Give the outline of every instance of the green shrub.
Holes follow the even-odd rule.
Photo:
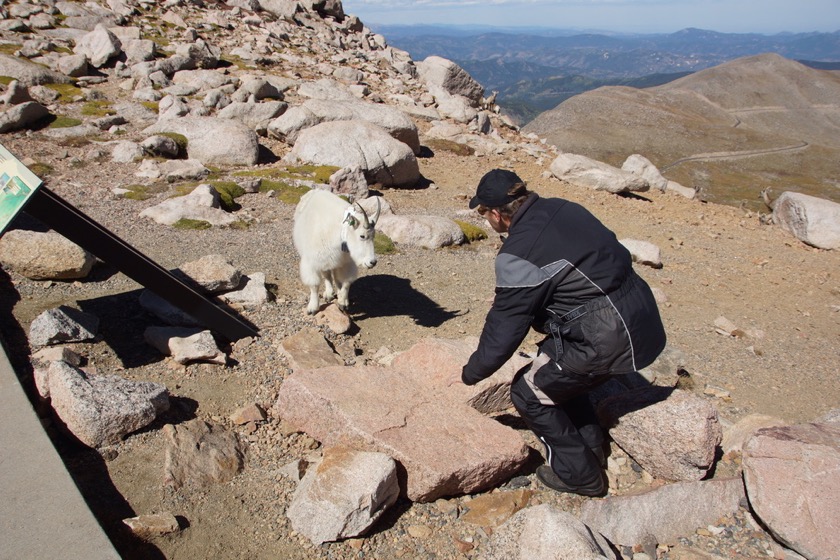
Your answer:
[[[85,103],[80,111],[84,115],[94,117],[100,117],[114,115],[116,112],[108,101],[104,100],[93,100]]]
[[[374,245],[375,253],[380,255],[397,253],[396,248],[393,242],[388,236],[381,232],[375,232]]]
[[[296,205],[304,194],[310,190],[307,186],[293,186],[281,181],[263,180],[260,187],[261,192],[275,191],[277,200],[287,204],[292,205]]]
[[[288,168],[288,173],[292,176],[302,176],[302,178],[307,178],[321,184],[328,184],[330,176],[342,168],[335,166],[328,166],[302,165]]]
[[[44,86],[59,94],[59,101],[65,103],[71,102],[76,98],[82,95],[82,90],[74,84],[60,84],[55,83],[51,84],[47,84]]]
[[[12,55],[23,47],[21,44],[13,43],[4,43],[0,45],[0,54]]]
[[[37,162],[28,166],[29,170],[37,176],[42,179],[52,173],[53,167],[47,164],[41,162]]]
[[[131,185],[124,187],[128,192],[122,194],[121,198],[140,201],[149,199],[156,194],[161,192],[166,188],[160,184],[154,184],[152,185]]]
[[[449,140],[443,139],[429,139],[426,146],[433,151],[445,151],[453,153],[457,155],[466,156],[474,155],[475,151],[472,147]]]
[[[67,128],[77,126],[83,124],[83,121],[75,118],[59,115],[50,123],[49,128]]]
[[[472,243],[472,242],[485,239],[488,237],[487,233],[481,228],[472,224],[458,220],[454,221],[460,228],[464,234],[468,242]]]
[[[184,230],[202,230],[209,229],[213,226],[209,222],[202,220],[197,220],[182,218],[173,224],[173,228]]]
[[[220,204],[225,211],[233,211],[239,208],[235,201],[239,197],[246,193],[239,185],[231,181],[218,181],[210,183],[219,193],[220,197]]]

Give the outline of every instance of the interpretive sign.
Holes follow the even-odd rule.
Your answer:
[[[21,211],[25,204],[41,185],[42,181],[4,147],[0,144],[0,234],[2,234],[17,214]]]

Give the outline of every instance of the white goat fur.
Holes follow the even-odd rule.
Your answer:
[[[337,296],[337,302],[342,311],[349,307],[349,288],[358,275],[358,267],[372,268],[377,262],[374,250],[374,228],[379,211],[371,220],[359,205],[352,205],[338,196],[326,190],[312,189],[301,198],[294,214],[293,241],[300,258],[300,275],[302,283],[311,289],[307,312],[314,315],[319,309],[319,290],[322,280],[325,284],[324,300],[328,302]]]

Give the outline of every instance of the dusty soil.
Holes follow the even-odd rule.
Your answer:
[[[26,388],[32,389],[26,334],[31,321],[44,310],[67,302],[100,317],[101,340],[75,345],[91,371],[165,383],[172,395],[172,410],[153,425],[112,447],[96,451],[80,446],[48,420],[48,430],[95,514],[124,558],[215,559],[340,558],[481,558],[491,529],[465,523],[457,513],[469,509],[469,497],[455,497],[436,504],[400,503],[363,538],[316,547],[292,531],[284,514],[295,485],[279,472],[282,466],[320,450],[319,443],[302,434],[291,433],[273,416],[250,432],[228,420],[234,411],[253,402],[269,410],[290,367],[277,346],[286,337],[315,322],[303,312],[307,295],[298,282],[290,229],[293,208],[263,194],[244,195],[238,202],[255,221],[247,230],[178,231],[137,217],[142,208],[161,202],[165,194],[143,202],[115,198],[110,188],[135,183],[134,166],[87,161],[84,147],[57,148],[34,134],[7,134],[2,143],[16,155],[45,161],[55,168],[47,184],[51,189],[161,265],[169,269],[211,253],[222,253],[245,273],[264,272],[277,298],[261,309],[242,314],[260,329],[260,338],[231,349],[229,365],[175,365],[142,342],[143,329],[156,322],[136,302],[141,287],[108,264],[98,265],[90,277],[78,282],[35,282],[7,270],[0,279],[0,296],[4,317],[2,335]],[[479,176],[496,166],[513,168],[542,196],[560,196],[583,203],[621,237],[648,240],[662,248],[662,269],[637,265],[638,272],[668,299],[660,306],[671,347],[681,351],[695,391],[716,403],[725,424],[751,413],[769,414],[791,422],[809,421],[840,405],[840,253],[811,249],[774,226],[761,225],[757,214],[656,192],[628,198],[576,189],[545,176],[550,160],[540,161],[523,154],[477,158],[442,152],[420,159],[422,175],[433,184],[423,189],[381,191],[399,213],[429,213],[482,223],[464,210]],[[400,247],[357,281],[350,293],[355,329],[345,336],[323,330],[348,365],[369,361],[381,347],[402,352],[424,337],[456,338],[479,335],[493,293],[493,260],[499,241],[493,237],[461,247],[434,250]],[[173,490],[163,485],[164,425],[195,417],[225,425],[249,443],[247,468],[229,483]],[[715,551],[722,557],[766,558],[770,539],[747,520],[730,518],[722,535],[687,535],[677,546]],[[168,511],[178,516],[182,531],[144,541],[130,536],[120,521],[126,517]],[[558,495],[544,489],[534,478],[534,463],[501,490],[524,484],[535,491],[530,503],[553,503],[574,512],[584,498]],[[739,337],[717,334],[714,321],[723,315],[739,327]],[[42,416],[50,419],[48,406],[37,404]],[[716,396],[704,394],[712,386]]]

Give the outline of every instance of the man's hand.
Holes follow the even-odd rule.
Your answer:
[[[461,377],[461,381],[466,385],[470,386],[476,384],[481,380],[479,376],[477,376],[465,365],[462,369]]]

